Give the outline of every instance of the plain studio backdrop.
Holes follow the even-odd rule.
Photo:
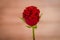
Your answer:
[[[60,40],[60,0],[0,0],[0,40],[32,40],[32,32],[31,28],[27,28],[26,26],[27,24],[22,21],[19,17],[22,17],[23,9],[24,11],[25,7],[30,6],[36,6],[39,10],[40,8],[41,13],[43,13],[43,14],[38,24],[37,23],[38,26],[36,30],[35,28],[35,32],[36,40]]]

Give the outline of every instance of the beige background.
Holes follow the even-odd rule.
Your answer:
[[[36,36],[36,40],[60,40],[60,0],[0,0],[0,40],[32,40],[32,30],[26,27],[26,24],[20,19],[18,18],[21,17],[22,17],[22,13],[25,8],[25,7],[33,5],[34,6],[38,7],[41,11],[42,14],[43,12],[43,15],[40,20],[38,24],[38,27],[35,31]]]

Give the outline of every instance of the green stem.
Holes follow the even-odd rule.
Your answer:
[[[33,40],[35,40],[35,34],[34,27],[32,27],[32,30]]]

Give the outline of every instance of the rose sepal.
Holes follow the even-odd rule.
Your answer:
[[[40,13],[42,14],[38,17],[41,18],[43,14],[44,13]]]
[[[24,18],[18,18],[20,19],[25,22]]]
[[[28,28],[33,28],[31,27],[36,28],[37,28],[37,25],[33,25],[35,26],[25,26]]]

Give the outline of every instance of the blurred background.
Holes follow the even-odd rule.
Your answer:
[[[37,23],[38,26],[36,30],[35,28],[35,32],[36,40],[60,40],[60,0],[0,0],[0,40],[32,40],[32,32],[31,28],[27,28],[26,25],[19,17],[22,17],[23,9],[24,11],[25,7],[30,6],[36,6],[39,10],[40,8],[41,13],[43,13],[43,14],[38,24]]]

